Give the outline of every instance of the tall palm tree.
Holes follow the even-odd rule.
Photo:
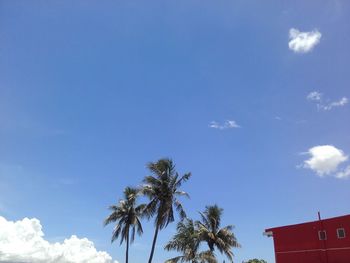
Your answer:
[[[175,250],[182,253],[182,255],[170,259],[165,262],[166,263],[188,262],[195,263],[217,263],[215,256],[212,251],[208,250],[208,251],[198,252],[201,242],[198,230],[194,223],[192,219],[186,219],[178,223],[177,228],[177,232],[164,248],[167,250]]]
[[[239,247],[240,246],[233,232],[232,231],[234,226],[230,225],[220,228],[221,218],[223,211],[224,210],[216,205],[211,206],[206,206],[205,212],[200,213],[201,217],[201,221],[196,222],[201,240],[205,241],[208,245],[210,251],[214,252],[216,247],[222,254],[225,254],[230,261],[233,262],[233,255],[232,248]]]
[[[131,231],[131,244],[134,240],[136,231],[140,235],[142,235],[143,231],[140,219],[145,206],[144,204],[138,205],[136,204],[137,198],[139,194],[139,190],[135,188],[127,187],[124,191],[124,199],[119,201],[118,205],[112,205],[108,208],[113,211],[111,213],[104,221],[104,225],[116,222],[116,226],[114,228],[111,240],[113,242],[120,237],[120,246],[125,240],[126,244],[126,256],[125,262],[128,263],[129,250],[130,236],[130,229]]]
[[[155,247],[159,230],[163,229],[170,223],[174,221],[174,209],[179,213],[181,218],[184,218],[186,215],[182,205],[178,199],[179,196],[188,196],[187,193],[179,190],[183,182],[187,181],[190,177],[192,173],[187,173],[181,176],[177,173],[173,161],[169,159],[161,159],[156,162],[151,162],[147,165],[151,175],[144,178],[143,194],[148,197],[150,201],[145,208],[145,214],[149,217],[147,218],[155,217],[155,231],[148,263],[151,263],[153,258]]]

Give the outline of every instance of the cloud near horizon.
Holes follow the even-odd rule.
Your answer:
[[[212,121],[209,125],[210,128],[218,129],[220,130],[236,128],[241,128],[241,126],[237,124],[234,120],[226,120],[225,122],[221,124],[215,121]]]
[[[44,234],[42,230],[42,226],[39,220],[35,218],[30,219],[26,218],[16,221],[9,221],[3,217],[0,216],[0,262],[13,263],[118,263],[117,261],[113,261],[111,256],[107,252],[101,251],[97,251],[93,243],[86,238],[79,238],[74,235],[60,243],[51,243],[44,239]]]
[[[344,169],[340,169],[340,165],[348,161],[348,156],[341,150],[332,145],[321,145],[310,148],[307,153],[310,158],[304,161],[303,167],[311,170],[315,172],[318,176],[322,177],[327,176],[332,176],[337,178],[342,179],[350,177],[350,164]]]
[[[296,53],[307,53],[313,50],[314,47],[318,44],[319,44],[322,34],[316,29],[312,31],[308,32],[302,32],[297,29],[293,28],[291,28],[289,32],[289,38],[290,40],[288,46],[289,44],[289,49],[295,52]]]

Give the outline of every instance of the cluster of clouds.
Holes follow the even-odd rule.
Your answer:
[[[111,256],[107,253],[102,251],[97,251],[93,243],[86,238],[79,238],[74,235],[60,243],[51,243],[44,239],[44,234],[42,230],[42,226],[39,220],[35,218],[31,219],[25,218],[23,220],[15,221],[9,221],[3,217],[0,216],[0,262],[9,263],[118,263],[117,261],[113,261]]]
[[[242,127],[235,122],[237,121],[231,120],[226,120],[225,122],[221,123],[215,122],[217,121],[212,121],[209,125],[210,128],[222,130],[227,129],[239,128]]]
[[[313,50],[315,46],[319,44],[321,39],[322,35],[317,29],[307,32],[303,32],[295,28],[291,28],[289,31],[289,41],[288,45],[290,50],[294,51],[296,53],[307,53]],[[215,121],[210,122],[209,126],[210,128],[222,130],[236,128],[241,128],[234,120],[227,120],[222,123]],[[349,102],[345,97],[338,101],[332,102],[326,105],[319,103],[318,107],[325,110],[331,110],[332,108],[342,106]],[[317,92],[313,92],[309,94],[308,99],[321,102],[322,94]]]
[[[327,176],[332,176],[339,179],[344,179],[350,177],[350,165],[348,162],[349,157],[345,154],[343,150],[339,149],[332,145],[320,145],[310,148],[306,153],[309,157],[309,159],[305,160],[302,166],[305,168],[310,169],[315,172],[318,176],[322,177]],[[345,164],[345,169],[340,167]]]
[[[302,32],[297,29],[293,28],[291,28],[289,32],[289,38],[290,40],[288,44],[289,45],[289,49],[295,52],[296,53],[307,53],[313,50],[316,45],[318,45],[321,39],[322,35],[316,28],[315,30],[308,32]]]
[[[306,154],[309,158],[305,160],[301,167],[310,169],[316,173],[319,177],[331,176],[340,179],[350,178],[350,170],[349,157],[344,152],[344,151],[332,145],[318,145],[309,149]],[[289,49],[297,53],[307,53],[312,51],[320,42],[322,35],[317,29],[307,32],[303,32],[291,27],[289,34],[289,44],[288,42]],[[336,101],[332,101],[324,98],[323,94],[317,91],[313,91],[308,94],[306,99],[316,104],[318,110],[331,111],[333,108],[345,106],[349,101],[348,97],[343,97]]]
[[[326,100],[323,99],[323,94],[317,91],[311,91],[307,96],[307,100],[311,101],[315,103],[316,103],[318,109],[327,111],[331,110],[336,107],[341,107],[346,105],[349,101],[347,97],[343,97],[336,101],[332,101]]]
[[[289,41],[288,45],[290,50],[294,51],[296,53],[307,53],[313,50],[315,46],[319,44],[321,39],[322,35],[317,29],[307,32],[303,32],[295,28],[291,28],[289,31]],[[227,120],[222,123],[215,121],[210,122],[209,126],[210,128],[222,130],[236,128],[241,128],[234,120]],[[348,99],[344,97],[338,101],[331,102],[326,105],[322,104],[323,103],[318,103],[318,108],[326,110],[331,110],[332,108],[342,106],[348,103]],[[318,92],[313,92],[308,95],[308,99],[313,101],[322,102],[322,94]],[[279,116],[277,120],[280,120]]]
[[[331,176],[339,179],[350,178],[350,170],[349,157],[341,150],[332,145],[321,145],[310,148],[306,154],[310,157],[305,160],[301,167],[310,169],[316,173],[319,177]],[[320,42],[322,35],[317,29],[307,32],[302,32],[295,28],[291,28],[289,32],[289,44],[288,42],[289,49],[297,53],[307,53],[313,50]],[[306,99],[316,104],[318,110],[331,111],[333,108],[345,106],[349,101],[348,97],[343,97],[336,101],[332,101],[324,98],[323,94],[317,91],[313,91],[308,94]],[[221,130],[241,127],[233,120],[227,120],[223,123],[219,123],[213,120],[208,127]],[[275,119],[281,120],[280,116]]]

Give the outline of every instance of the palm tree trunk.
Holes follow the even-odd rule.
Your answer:
[[[129,248],[129,233],[127,234],[126,247],[126,263],[128,263]]]
[[[151,253],[149,259],[148,263],[151,263],[152,261],[155,248],[157,238],[158,234],[159,228],[160,227],[156,226],[154,237],[152,245]]]

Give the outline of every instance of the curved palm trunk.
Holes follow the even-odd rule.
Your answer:
[[[126,247],[126,258],[125,262],[128,263],[129,249],[129,233],[127,234]]]
[[[148,263],[151,263],[152,261],[155,248],[157,238],[158,234],[159,228],[157,225],[156,228],[153,241],[152,246],[151,252]]]

